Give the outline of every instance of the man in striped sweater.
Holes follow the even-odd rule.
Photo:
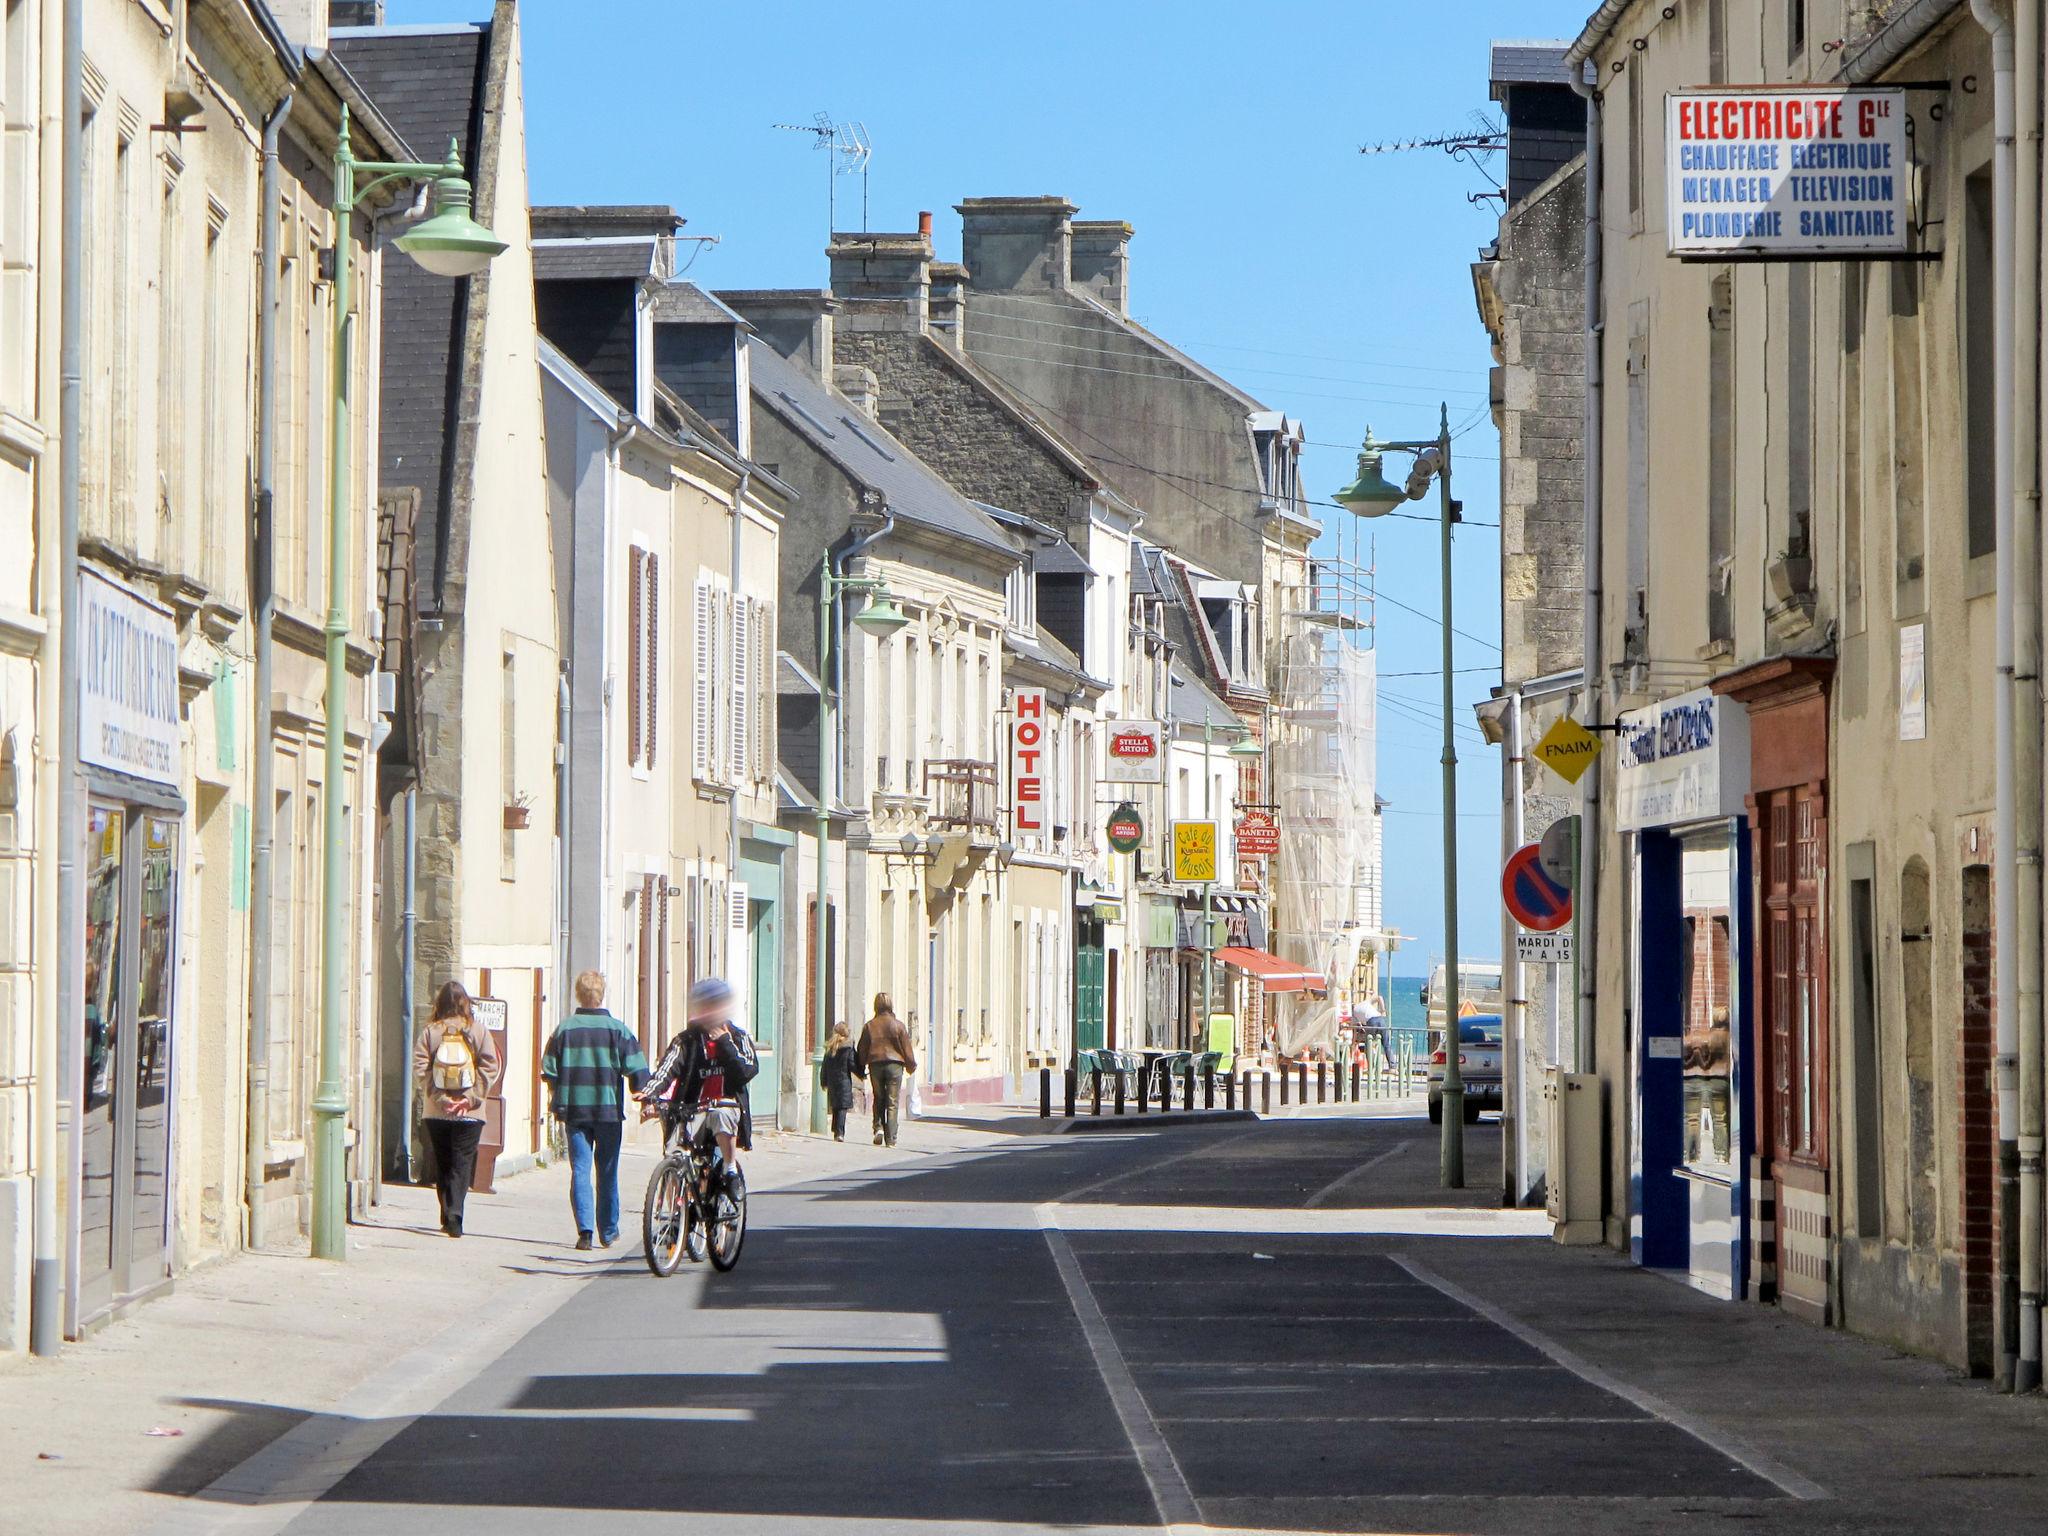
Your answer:
[[[627,1079],[636,1093],[645,1086],[650,1070],[639,1041],[626,1025],[603,1008],[607,982],[601,973],[586,969],[574,984],[579,1009],[553,1032],[542,1057],[541,1076],[549,1084],[552,1113],[565,1124],[570,1154],[571,1201],[578,1231],[577,1250],[609,1246],[617,1240],[620,1215],[618,1169],[624,1117],[621,1079]]]

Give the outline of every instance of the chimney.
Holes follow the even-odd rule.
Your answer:
[[[381,27],[385,24],[385,0],[331,0],[328,9],[330,26],[334,28]]]
[[[833,384],[835,316],[840,306],[831,293],[814,290],[720,290],[714,296],[753,325],[759,338],[777,353],[808,370],[823,383]]]
[[[880,391],[878,378],[873,369],[861,364],[839,364],[834,369],[833,384],[860,412],[871,420],[879,422]]]
[[[1118,314],[1129,317],[1129,243],[1134,231],[1129,223],[1118,220],[1074,221],[1071,227],[1071,275],[1073,286],[1087,291]]]
[[[971,198],[956,206],[963,219],[963,259],[969,270],[970,287],[981,291],[1030,293],[1066,289],[1070,283],[1073,204],[1059,196]]]
[[[930,270],[933,255],[928,214],[924,214],[917,233],[843,233],[835,235],[828,247],[831,291],[842,307],[838,325],[845,330],[923,331],[927,321]]]
[[[938,340],[957,352],[965,353],[965,335],[968,269],[964,264],[945,262],[931,265],[928,307],[929,332]]]

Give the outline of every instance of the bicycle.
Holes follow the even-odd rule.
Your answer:
[[[711,1188],[719,1157],[706,1108],[737,1107],[737,1100],[721,1099],[699,1105],[690,1112],[695,1124],[668,1131],[665,1153],[651,1175],[643,1208],[643,1245],[649,1269],[659,1278],[673,1274],[685,1259],[698,1263],[708,1257],[715,1271],[730,1272],[738,1263],[746,1231],[747,1197],[743,1170],[735,1169],[730,1189]]]

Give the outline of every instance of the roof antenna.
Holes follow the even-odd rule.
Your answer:
[[[828,240],[837,233],[836,204],[836,178],[841,175],[857,174],[861,177],[862,197],[862,231],[868,231],[868,170],[873,148],[863,122],[856,121],[837,123],[826,110],[815,113],[813,124],[776,123],[775,129],[812,134],[815,148],[827,152],[828,176]]]

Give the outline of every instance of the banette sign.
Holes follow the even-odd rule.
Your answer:
[[[1857,89],[1739,86],[1671,93],[1666,99],[1665,175],[1668,250],[1679,257],[1719,259],[1905,253],[1909,247],[1912,167],[1904,90],[1897,88]]]

